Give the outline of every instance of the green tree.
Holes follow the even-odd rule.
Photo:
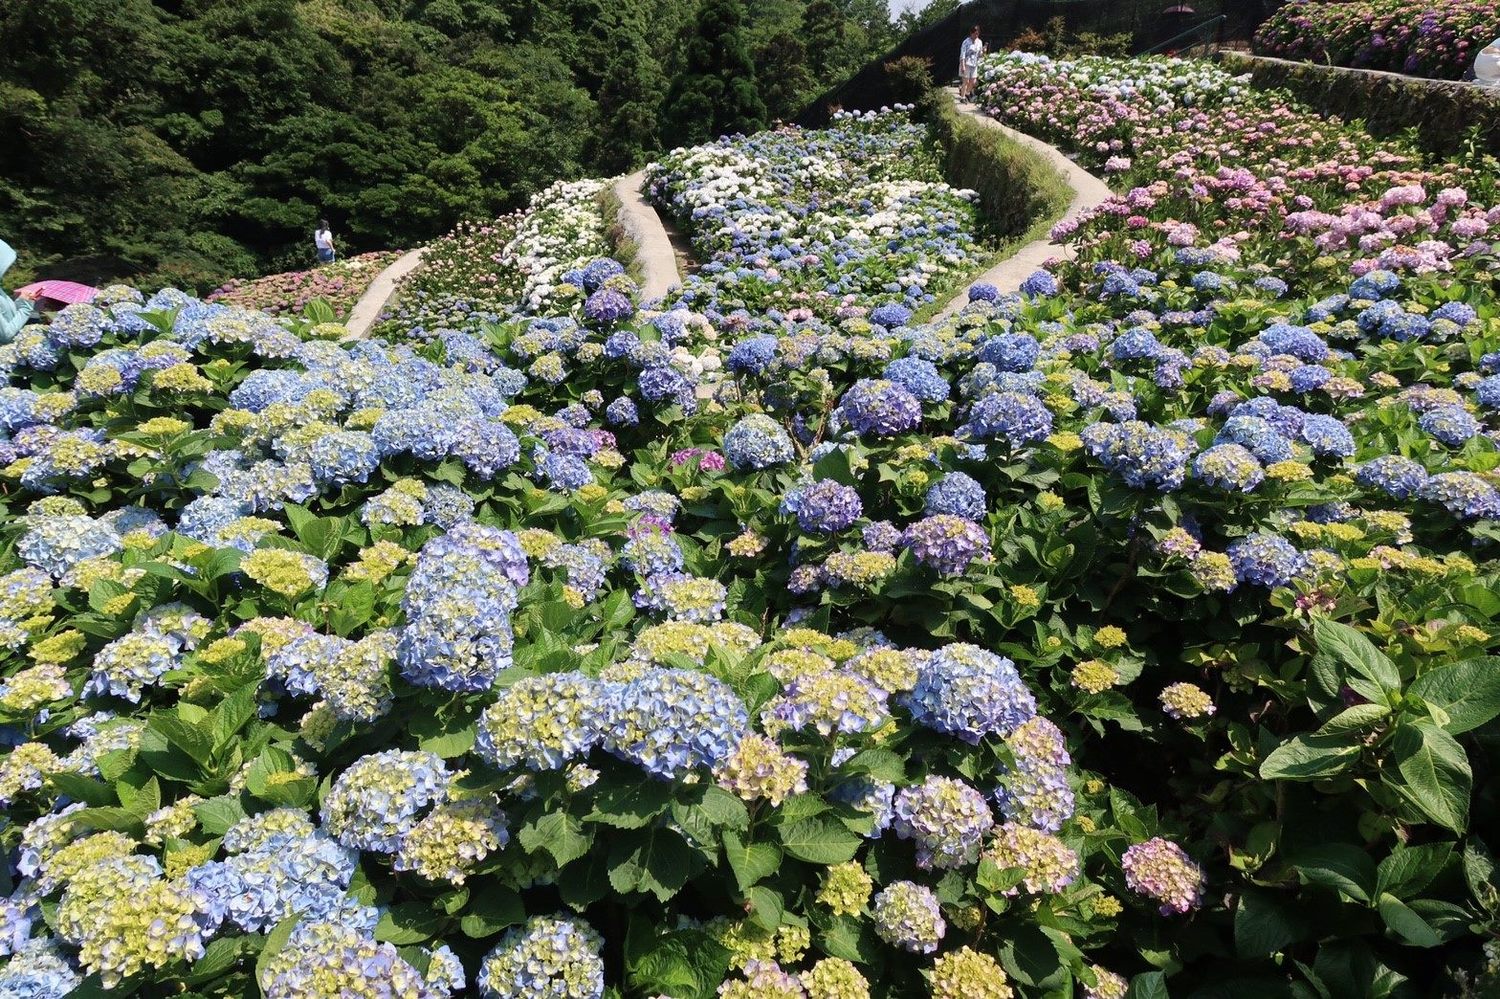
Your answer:
[[[807,52],[801,41],[789,32],[782,32],[768,40],[757,53],[756,61],[762,84],[761,94],[770,117],[775,120],[789,120],[797,116],[814,95],[815,82],[808,67]]]
[[[659,67],[639,40],[623,46],[609,65],[598,98],[600,125],[597,145],[592,158],[605,172],[616,173],[626,171],[640,161],[645,154],[658,148],[660,95],[663,89],[662,75]]]
[[[706,142],[722,134],[753,131],[764,126],[767,112],[757,90],[755,67],[743,33],[743,10],[739,0],[702,0],[696,20],[685,40],[683,70],[673,81],[667,100],[666,119],[672,142],[684,144]]]
[[[811,0],[804,11],[802,21],[802,35],[807,53],[808,64],[820,87],[832,86],[844,78],[856,58],[851,43],[850,24],[843,11],[834,0]]]

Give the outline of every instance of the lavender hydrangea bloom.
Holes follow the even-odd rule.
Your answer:
[[[909,526],[903,534],[903,541],[917,561],[944,575],[962,574],[975,559],[988,559],[990,555],[990,538],[980,525],[964,518],[946,514],[937,514],[923,519]]]
[[[886,379],[860,379],[842,397],[838,409],[839,418],[858,434],[870,436],[891,436],[914,429],[921,421],[922,411],[919,399],[900,384]]]
[[[821,480],[800,487],[788,493],[783,499],[781,507],[783,512],[795,515],[802,530],[811,533],[835,533],[851,525],[862,514],[862,504],[858,493],[852,488],[831,480]]]

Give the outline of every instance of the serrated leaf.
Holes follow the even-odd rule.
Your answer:
[[[394,905],[382,915],[375,929],[375,939],[401,946],[423,943],[438,935],[445,921],[441,914],[420,901]]]
[[[256,974],[258,979],[264,972],[268,961],[284,948],[292,932],[300,920],[300,914],[295,914],[278,923],[268,935],[265,944],[257,958],[256,965]]]
[[[845,773],[866,775],[874,779],[890,783],[901,784],[906,781],[906,773],[905,762],[899,754],[887,750],[877,749],[868,749],[857,753],[845,762],[840,769]]]
[[[580,821],[570,814],[562,812],[551,812],[521,827],[518,837],[523,847],[530,853],[547,852],[559,868],[563,867],[587,853],[593,841],[593,832],[586,832]]]
[[[1389,746],[1400,778],[1384,772],[1385,780],[1432,821],[1456,832],[1462,832],[1467,824],[1469,801],[1472,788],[1472,773],[1465,751],[1451,735],[1431,722],[1426,721],[1400,726],[1392,736]]]
[[[477,734],[476,726],[471,724],[462,727],[450,732],[444,732],[421,738],[418,745],[421,750],[434,753],[444,759],[452,759],[462,756],[472,748],[476,740]]]
[[[1417,677],[1408,688],[1408,694],[1418,696],[1428,703],[1440,708],[1448,716],[1442,728],[1452,736],[1479,728],[1500,714],[1500,657],[1487,656],[1463,661],[1440,667]]]
[[[171,744],[185,753],[200,765],[207,765],[214,751],[214,738],[210,727],[194,724],[175,714],[157,711],[150,716],[147,727],[159,733]]]
[[[521,898],[514,891],[486,885],[482,890],[477,890],[460,920],[460,929],[467,936],[478,939],[494,935],[512,925],[517,925],[525,921],[526,913]]]
[[[861,838],[836,821],[820,816],[779,828],[779,838],[786,853],[797,859],[826,866],[842,863],[851,859],[862,844]]]
[[[652,828],[623,834],[614,840],[609,853],[609,882],[618,893],[647,892],[664,903],[681,890],[695,871],[700,857],[681,836],[671,830]]]
[[[1295,905],[1284,901],[1271,892],[1251,889],[1241,895],[1234,916],[1234,937],[1236,951],[1241,958],[1252,959],[1269,957],[1283,950],[1289,945],[1305,938],[1310,933],[1310,927],[1306,916]]]
[[[220,796],[208,799],[193,806],[194,812],[203,831],[211,836],[222,836],[237,822],[247,816],[237,797]]]
[[[212,981],[235,967],[243,957],[255,952],[259,939],[251,937],[230,937],[212,940],[207,945],[202,956],[191,964],[185,980],[191,985],[200,985]]]
[[[1442,943],[1442,938],[1422,917],[1394,895],[1386,893],[1380,896],[1377,908],[1387,927],[1404,940],[1414,946],[1426,948],[1438,946]]]
[[[1365,851],[1350,843],[1325,843],[1299,850],[1288,859],[1304,883],[1331,888],[1361,902],[1369,903],[1375,888],[1376,870],[1374,861]]]
[[[137,835],[144,835],[144,825],[142,816],[122,807],[89,807],[70,814],[70,820],[92,829],[128,832]]]
[[[636,829],[644,827],[666,811],[671,804],[672,786],[666,782],[646,779],[630,784],[611,784],[602,788],[595,798],[593,809],[586,817],[587,821],[605,824],[620,829]]]
[[[1339,678],[1368,701],[1385,701],[1389,695],[1400,690],[1401,680],[1399,669],[1363,633],[1347,625],[1325,618],[1319,618],[1314,622],[1313,633],[1317,648],[1317,657],[1327,657],[1337,665]]]
[[[68,772],[47,774],[48,783],[60,794],[94,807],[105,807],[115,805],[118,801],[115,789],[110,785],[79,774]]]
[[[252,683],[233,691],[212,712],[213,741],[215,750],[224,748],[258,712],[258,683]]]
[[[1412,896],[1426,888],[1443,870],[1451,860],[1454,846],[1450,843],[1430,843],[1412,847],[1399,846],[1378,865],[1374,896],[1388,892],[1408,897]]]
[[[741,892],[746,892],[757,882],[775,872],[782,862],[783,856],[781,848],[775,844],[763,842],[745,842],[739,832],[725,831],[722,838],[727,859]]]
[[[1300,781],[1321,779],[1341,773],[1357,760],[1361,751],[1361,743],[1347,735],[1299,735],[1291,738],[1271,752],[1261,764],[1260,775],[1263,779]]]

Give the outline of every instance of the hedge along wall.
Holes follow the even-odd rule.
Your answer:
[[[1415,78],[1386,72],[1320,65],[1226,51],[1219,56],[1227,69],[1238,73],[1249,72],[1256,86],[1267,88],[1284,88],[1319,111],[1349,119],[1362,119],[1373,136],[1385,136],[1414,128],[1421,144],[1434,153],[1452,155],[1461,152],[1473,132],[1477,147],[1500,156],[1500,91],[1464,83]]]
[[[944,155],[944,176],[949,184],[977,191],[986,224],[993,227],[991,234],[1001,239],[1015,239],[1044,221],[1049,225],[1065,212],[1073,194],[1065,179],[1036,152],[1004,135],[999,129],[986,128],[958,111],[946,90],[933,89],[924,101],[929,126]]]

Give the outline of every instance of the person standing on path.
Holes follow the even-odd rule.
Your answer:
[[[336,256],[333,236],[328,221],[324,218],[315,232],[315,245],[318,261],[325,264],[334,262]]]
[[[959,93],[961,98],[970,100],[973,96],[977,85],[977,75],[981,58],[984,53],[984,44],[980,37],[980,27],[976,24],[961,45],[960,56],[960,84]]]
[[[23,327],[35,316],[36,308],[33,298],[25,295],[18,295],[16,301],[0,290],[0,344],[11,343]],[[5,240],[0,240],[0,276],[7,272],[17,258],[16,252]]]

